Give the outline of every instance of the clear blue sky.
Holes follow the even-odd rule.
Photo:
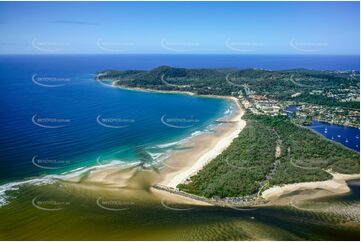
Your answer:
[[[334,54],[359,55],[360,31],[359,20],[360,10],[358,2],[172,2],[36,2],[0,2],[0,54],[45,53],[63,54],[80,53],[102,53],[113,54],[150,53],[181,54],[204,53],[233,54]]]

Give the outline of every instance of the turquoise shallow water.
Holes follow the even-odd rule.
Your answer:
[[[60,174],[71,171],[82,172],[81,168],[116,163],[140,162],[145,165],[159,161],[168,152],[178,148],[177,142],[200,131],[206,131],[213,122],[224,115],[230,107],[229,102],[222,99],[193,97],[188,95],[140,92],[118,89],[96,81],[94,73],[106,68],[106,63],[94,64],[95,59],[64,57],[59,58],[49,57],[14,57],[10,58],[0,57],[1,118],[0,123],[0,175],[1,193],[10,188],[7,183],[52,174]],[[122,69],[122,64],[114,64],[114,60],[110,59],[107,64]]]
[[[204,130],[207,126],[226,112],[229,106],[226,100],[194,97],[185,95],[136,92],[112,88],[94,80],[94,73],[106,69],[148,69],[163,65],[200,68],[205,67],[215,68],[230,67],[255,67],[273,69],[298,68],[298,67],[328,69],[354,69],[358,64],[358,60],[348,57],[326,57],[327,60],[332,59],[332,63],[319,61],[324,66],[315,66],[305,57],[292,57],[293,66],[288,65],[288,56],[272,56],[273,64],[264,62],[262,57],[181,55],[175,56],[144,55],[136,56],[119,55],[67,56],[34,56],[0,56],[1,117],[0,122],[0,175],[1,195],[10,187],[6,183],[52,174],[59,174],[70,171],[81,172],[81,168],[97,165],[105,165],[112,162],[141,162],[145,164],[162,159],[167,152],[177,148],[176,142],[200,130]]]
[[[0,240],[261,240],[359,240],[359,210],[359,187],[358,181],[351,185],[352,193],[339,197],[297,205],[311,210],[304,210],[293,207],[272,207],[241,211],[233,208],[207,207],[176,204],[170,201],[157,198],[149,191],[149,187],[134,188],[98,189],[90,184],[86,186],[64,181],[38,186],[19,185],[23,179],[31,179],[36,184],[49,183],[43,176],[53,178],[48,174],[56,174],[86,166],[103,165],[114,160],[125,162],[141,161],[145,164],[159,158],[158,155],[176,149],[176,142],[197,131],[207,129],[212,121],[223,115],[229,108],[228,103],[220,99],[200,98],[183,95],[136,92],[116,89],[94,81],[94,72],[105,69],[148,69],[163,64],[192,67],[206,67],[243,66],[239,58],[213,57],[121,57],[27,56],[23,57],[0,57],[0,90],[1,94],[0,145],[0,204]],[[299,61],[297,67],[304,67],[305,61]],[[285,67],[278,58],[278,69]],[[328,210],[317,211],[321,205]],[[183,126],[178,129],[171,126]]]

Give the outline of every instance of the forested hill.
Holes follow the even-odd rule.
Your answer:
[[[184,91],[191,92],[202,95],[221,95],[234,96],[254,94],[263,95],[281,101],[290,101],[301,102],[319,105],[344,107],[347,108],[359,108],[359,101],[355,100],[359,95],[360,81],[359,71],[320,71],[300,69],[277,71],[273,71],[261,69],[197,69],[175,68],[167,66],[161,66],[150,71],[132,70],[127,70],[123,71],[115,70],[107,70],[98,73],[97,78],[101,80],[112,80],[117,85],[125,87],[175,91]]]

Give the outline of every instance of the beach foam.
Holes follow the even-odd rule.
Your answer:
[[[16,182],[7,183],[0,186],[0,207],[1,207],[7,204],[10,197],[6,194],[9,191],[13,191],[17,190],[21,187],[19,186],[30,185],[34,185],[36,186],[41,185],[45,185],[54,183],[57,176],[58,175],[51,175],[40,178],[36,178],[28,180]]]
[[[140,164],[140,161],[130,162],[126,162],[119,160],[113,160],[106,164],[102,165],[98,165],[86,167],[82,167],[76,168],[70,171],[68,171],[58,175],[46,175],[42,177],[30,179],[22,181],[12,182],[0,185],[0,207],[4,206],[4,205],[8,204],[10,196],[7,195],[7,192],[12,191],[16,191],[22,186],[30,185],[35,186],[47,185],[52,184],[58,181],[75,181],[72,179],[80,180],[83,174],[91,170],[95,170],[113,166],[121,166],[125,168],[130,166],[134,166]]]
[[[161,149],[166,148],[178,145],[180,141],[176,141],[174,142],[167,143],[163,144],[161,144],[154,146],[157,148],[163,148]]]
[[[207,164],[226,149],[239,134],[245,126],[246,122],[242,118],[244,112],[241,108],[236,98],[229,98],[234,102],[236,110],[240,111],[235,115],[232,111],[233,117],[226,116],[231,120],[236,122],[231,125],[231,126],[224,130],[218,135],[211,135],[203,138],[203,140],[197,142],[202,142],[204,141],[210,144],[203,147],[204,148],[199,148],[196,153],[196,150],[178,155],[177,158],[172,157],[169,159],[178,160],[193,160],[193,162],[189,162],[190,164],[174,173],[171,174],[164,179],[160,184],[168,186],[174,188],[176,188],[178,184],[185,182],[189,177],[195,174],[200,170]],[[192,134],[192,139],[196,136],[206,132],[197,131]],[[218,127],[222,127],[222,125],[218,125]],[[228,127],[231,124],[227,124]],[[214,140],[211,142],[209,141]]]

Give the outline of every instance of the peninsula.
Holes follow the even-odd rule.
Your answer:
[[[226,145],[213,144],[206,154],[200,155],[187,168],[172,174],[171,179],[165,179],[161,184],[186,193],[205,198],[240,202],[257,200],[263,194],[266,199],[272,197],[272,190],[281,195],[280,186],[286,185],[288,193],[308,188],[313,189],[328,187],[334,194],[348,192],[345,180],[359,177],[359,154],[316,134],[305,127],[311,120],[328,121],[337,124],[358,127],[359,119],[359,71],[319,71],[300,69],[280,71],[273,71],[257,69],[190,69],[162,66],[149,71],[129,71],[107,70],[98,73],[97,78],[101,82],[109,81],[117,87],[147,91],[180,92],[189,94],[231,97],[237,104],[240,113],[234,121],[238,124],[227,137]],[[287,116],[286,108],[291,105],[301,106],[301,112]],[[331,189],[336,176],[341,188]],[[294,186],[292,190],[288,184],[303,184],[303,186]],[[320,112],[313,111],[318,107]]]

